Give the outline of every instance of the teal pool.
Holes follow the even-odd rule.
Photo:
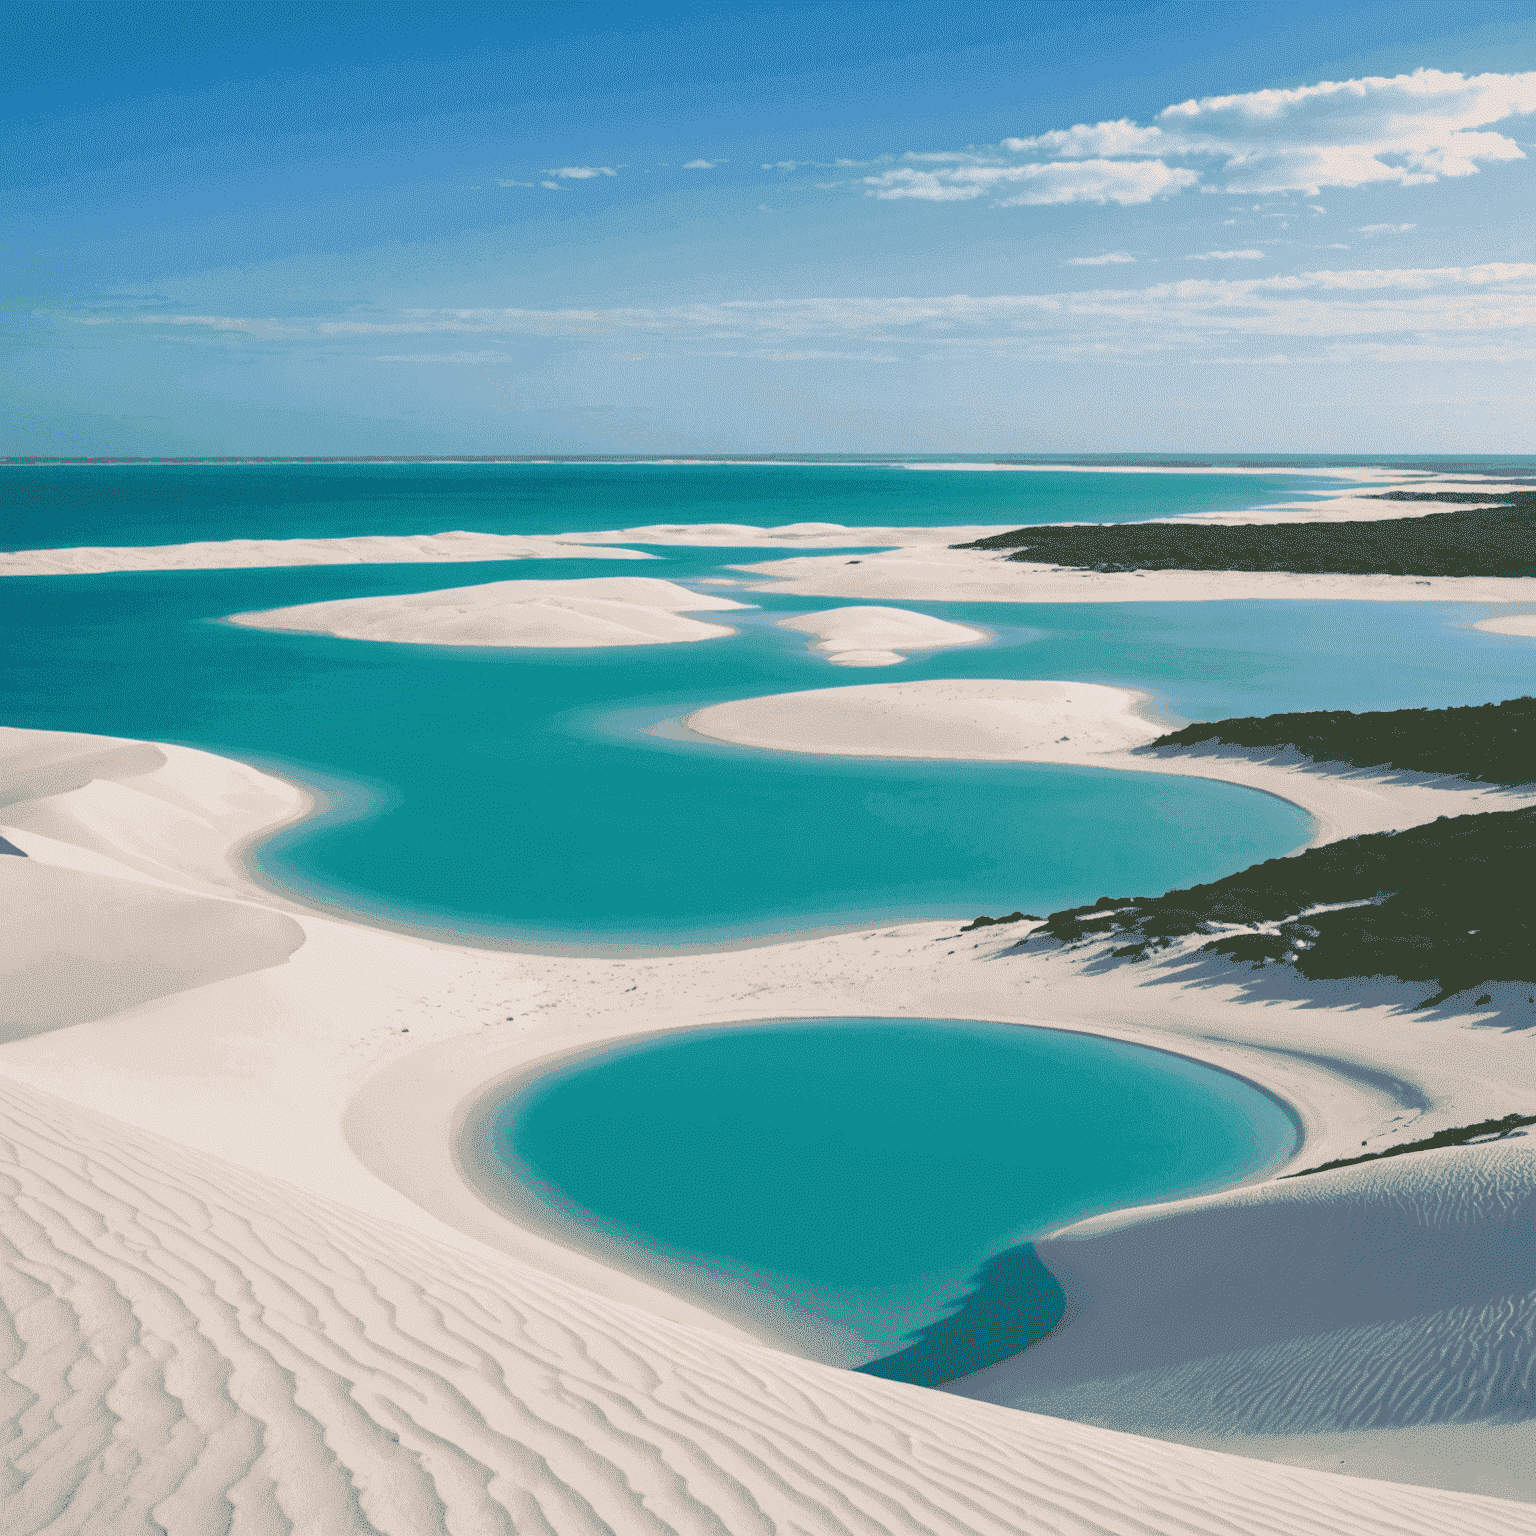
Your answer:
[[[1015,1353],[1048,1331],[1062,1315],[1061,1291],[1029,1246],[1036,1235],[1095,1212],[1209,1191],[1272,1171],[1293,1153],[1297,1133],[1288,1109],[1248,1081],[1177,1055],[1091,1035],[1026,1026],[955,1020],[837,1019],[741,1025],[652,1036],[544,1071],[474,1123],[502,1189],[523,1219],[565,1243],[651,1278],[802,1354],[919,1384],[936,1385]]]

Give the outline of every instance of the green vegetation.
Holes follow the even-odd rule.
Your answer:
[[[973,922],[958,930],[963,933],[985,927],[1012,923],[1022,921],[1043,921],[1040,917],[1020,911],[996,918],[988,916],[978,916]]]
[[[1094,571],[1212,570],[1467,577],[1515,577],[1536,575],[1536,492],[1524,491],[1501,497],[1502,505],[1484,510],[1461,510],[1400,519],[1218,526],[1173,522],[1028,527],[955,547],[1015,551],[1011,559]],[[1386,499],[1432,499],[1426,494],[1390,493]],[[1432,497],[1454,505],[1454,494]]]
[[[1290,747],[1316,760],[1458,775],[1495,783],[1522,783],[1536,780],[1536,699],[1528,696],[1497,703],[1435,710],[1419,709],[1367,712],[1321,711],[1238,718],[1194,724],[1163,736],[1150,744],[1152,749],[1218,743],[1244,747]]]
[[[1536,1124],[1536,1115],[1524,1116],[1510,1114],[1498,1119],[1493,1119],[1462,1127],[1449,1128],[1424,1139],[1376,1152],[1330,1162],[1282,1176],[1294,1178],[1416,1152],[1462,1145],[1479,1140],[1502,1140],[1516,1133],[1519,1127]]]
[[[1092,905],[1056,912],[1018,947],[1107,936],[1126,940],[1113,954],[1133,961],[1190,934],[1213,934],[1201,950],[1258,965],[1282,961],[1310,980],[1381,975],[1436,984],[1424,1007],[1487,981],[1536,982],[1536,907],[1529,875],[1536,859],[1536,813],[1533,809],[1449,818],[1403,832],[1365,835],[1264,863],[1220,880],[1156,897],[1102,898]],[[1222,927],[1249,931],[1220,933]]]

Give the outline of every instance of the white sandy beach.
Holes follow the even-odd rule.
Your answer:
[[[966,1391],[1073,1404],[1087,1418],[1135,1418],[1135,1435],[834,1371],[752,1341],[734,1322],[516,1227],[466,1184],[454,1154],[454,1122],[488,1085],[549,1055],[647,1031],[740,1019],[870,1013],[1048,1022],[1171,1047],[1242,1072],[1282,1095],[1301,1116],[1305,1163],[1527,1106],[1533,1081],[1528,1040],[1482,1015],[1413,1014],[1420,989],[1369,983],[1337,987],[1328,1008],[1273,979],[1171,956],[1150,968],[1106,967],[1073,955],[1010,955],[1017,927],[956,939],[954,925],[933,923],[713,954],[602,961],[457,948],[325,918],[247,883],[233,854],[247,838],[300,812],[305,797],[269,776],[190,749],[8,730],[0,734],[1,834],[27,857],[0,857],[0,900],[38,916],[17,946],[0,1067],[4,1125],[3,1297],[15,1328],[5,1380],[16,1427],[6,1530],[47,1530],[68,1497],[77,1529],[268,1529],[417,1531],[730,1529],[914,1531],[1531,1533],[1536,1510],[1468,1493],[1354,1480],[1375,1473],[1532,1498],[1529,1425],[1493,1423],[1532,1368],[1530,1332],[1504,1326],[1532,1301],[1528,1253],[1507,1239],[1528,1222],[1536,1176],[1528,1141],[1243,1190],[1117,1217],[1111,1267],[1127,1262],[1153,1295],[1204,1287],[1203,1330],[1175,1325],[1157,1357],[1118,1355],[1125,1325],[1093,1262],[1092,1230],[1071,1249],[1075,1322],[1058,1333],[1043,1382],[1026,1367]],[[66,1018],[46,1012],[87,958],[103,962],[183,921],[196,909],[203,973],[146,966],[131,993],[101,992]],[[1315,1239],[1374,1253],[1381,1200],[1394,1211],[1393,1252],[1418,1278],[1381,1293],[1339,1290],[1296,1264]],[[1223,1445],[1270,1461],[1144,1438],[1198,1438],[1232,1401],[1245,1404]],[[1293,1303],[1278,1315],[1239,1281],[1264,1266]],[[1343,1479],[1283,1464],[1287,1458],[1321,1464],[1347,1443]],[[1475,1252],[1475,1286],[1441,1258]],[[1467,1347],[1425,1351],[1426,1330]],[[1440,1422],[1452,1398],[1473,1425]]]
[[[247,627],[323,634],[344,638],[435,645],[532,648],[576,648],[684,642],[726,637],[736,632],[729,627],[684,617],[688,612],[738,610],[752,606],[713,594],[699,594],[664,579],[613,577],[556,581],[516,580],[406,594],[345,599],[229,616],[229,622]]]
[[[883,551],[852,560],[844,556],[797,556],[741,567],[752,590],[873,601],[978,601],[1024,603],[1165,602],[1263,600],[1505,603],[1536,604],[1536,578],[1467,578],[1329,574],[1307,575],[1279,572],[1168,571],[1105,573],[1010,560],[1006,551],[967,550],[931,545]]]
[[[1480,784],[1456,777],[1315,764],[1294,754],[1213,746],[1190,750],[1137,751],[1169,728],[1140,713],[1141,696],[1129,690],[1077,682],[967,679],[918,681],[788,693],[709,706],[686,717],[685,726],[698,734],[750,747],[831,755],[1052,763],[1212,778],[1271,793],[1300,805],[1315,819],[1311,847],[1345,837],[1422,825],[1440,816],[1513,809],[1536,803],[1536,785],[1511,787]]]

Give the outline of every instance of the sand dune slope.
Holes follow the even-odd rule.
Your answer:
[[[1063,1533],[1115,1532],[1530,1533],[1536,1517],[1525,1505],[1316,1474],[1145,1441],[842,1373],[677,1326],[595,1298],[473,1249],[436,1243],[26,1089],[0,1085],[0,1291],[9,1466],[2,1491],[8,1536],[54,1531],[150,1536],[150,1532],[463,1533],[558,1532]]]
[[[1530,1495],[1536,1435],[1536,1151],[1527,1140],[1421,1154],[1080,1223],[1037,1247],[1068,1293],[1070,1324],[1034,1348],[955,1385],[962,1394],[1141,1433],[1166,1434],[1241,1451],[1247,1438],[1412,1430],[1429,1426],[1486,1426],[1506,1432],[1505,1467],[1483,1458],[1482,1487],[1508,1472],[1507,1487]],[[1474,1445],[1443,1436],[1435,1448],[1441,1459],[1470,1458]]]

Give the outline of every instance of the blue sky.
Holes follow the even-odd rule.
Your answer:
[[[7,7],[6,452],[67,454],[1113,451],[1524,452],[1536,436],[1536,0],[1471,4],[969,4],[609,5],[492,6],[53,3]]]

